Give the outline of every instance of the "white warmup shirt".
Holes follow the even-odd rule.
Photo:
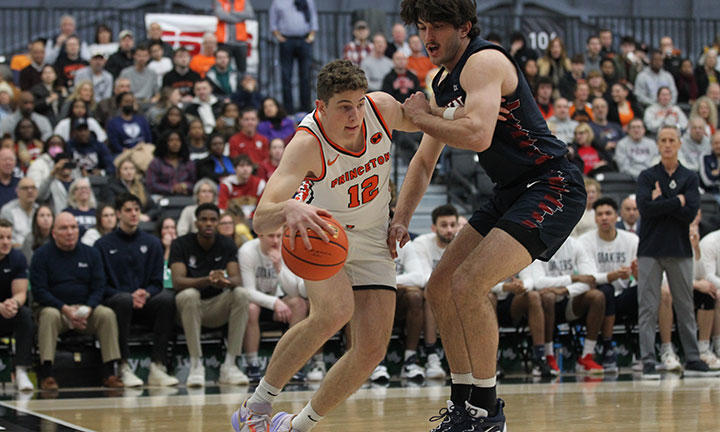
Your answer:
[[[614,240],[610,242],[603,240],[599,237],[598,230],[596,229],[586,233],[579,237],[578,242],[583,251],[593,260],[597,271],[594,275],[598,285],[608,283],[608,273],[615,271],[621,267],[629,267],[633,260],[637,259],[637,251],[639,239],[637,235],[624,230],[616,230],[617,234]],[[616,296],[631,285],[631,279],[617,279],[611,283],[615,288],[614,293]]]
[[[410,241],[402,248],[397,245],[397,252],[398,256],[395,260],[397,275],[396,281],[397,285],[411,286],[424,288],[430,275],[430,267],[423,266],[419,256],[414,242]]]
[[[595,275],[597,272],[593,261],[588,254],[584,252],[581,245],[573,237],[569,237],[552,258],[549,262],[537,261],[543,270],[543,275],[534,281],[534,288],[538,290],[550,287],[564,287],[568,289],[570,299],[587,292],[590,288],[589,284],[579,282],[572,283],[571,276],[575,274],[586,275]],[[557,301],[563,300],[559,295]]]

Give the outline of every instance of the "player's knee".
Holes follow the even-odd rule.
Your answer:
[[[200,307],[201,302],[201,298],[199,290],[192,288],[188,288],[183,290],[176,295],[176,305],[179,310],[182,310],[189,307]]]
[[[381,338],[377,338],[370,342],[362,344],[363,345],[357,347],[359,351],[358,354],[359,358],[363,359],[366,364],[371,365],[373,368],[384,359],[387,351],[387,341],[383,341]]]
[[[605,300],[605,296],[603,292],[599,290],[592,290],[587,293],[588,298],[593,305],[597,306],[601,303],[604,308]]]
[[[256,324],[259,320],[259,316],[261,311],[261,307],[258,305],[254,303],[250,303],[248,307],[248,323]]]
[[[422,310],[424,301],[423,294],[419,289],[415,289],[417,290],[412,290],[405,295],[407,296],[406,300],[408,303],[408,308],[415,311]]]
[[[247,289],[240,287],[235,287],[232,291],[232,301],[235,306],[245,306],[249,305],[249,295]]]
[[[530,291],[526,292],[526,293],[528,300],[529,306],[532,308],[541,308],[542,306],[542,300],[540,294],[536,291],[532,290],[534,291]]]
[[[555,294],[550,292],[545,292],[541,294],[541,301],[544,309],[545,308],[546,309],[550,307],[554,307],[555,301]]]
[[[329,308],[321,313],[311,315],[311,320],[318,322],[318,328],[328,332],[331,336],[341,329],[344,325],[348,323],[352,317],[353,309],[351,305],[350,306],[340,303],[337,307]]]

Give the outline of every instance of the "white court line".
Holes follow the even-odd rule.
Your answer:
[[[79,431],[86,432],[96,432],[96,431],[89,429],[61,420],[57,418],[36,412],[29,409],[16,406],[0,401],[0,405],[5,407],[10,408],[23,413],[33,415],[38,417],[55,423],[66,427],[75,429]]]

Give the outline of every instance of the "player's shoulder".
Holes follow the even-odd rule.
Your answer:
[[[241,245],[240,250],[241,253],[246,253],[251,252],[258,248],[259,246],[259,238],[255,238],[246,242]]]
[[[617,233],[618,237],[619,238],[626,241],[636,242],[640,241],[639,240],[638,234],[627,231],[628,230],[617,229]]]
[[[431,232],[432,233],[426,233],[418,236],[412,241],[416,244],[415,245],[420,247],[424,247],[433,242],[436,234]]]
[[[581,244],[586,245],[590,245],[594,244],[596,239],[597,239],[597,229],[595,229],[584,233],[580,235],[577,239],[577,241]]]
[[[702,245],[710,243],[714,243],[720,241],[720,229],[711,232],[707,234],[700,240],[700,244]]]

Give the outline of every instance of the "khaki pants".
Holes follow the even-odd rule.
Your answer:
[[[194,288],[188,288],[181,291],[177,294],[175,299],[178,313],[186,336],[188,352],[191,358],[202,358],[202,351],[200,342],[201,326],[216,328],[228,323],[228,354],[236,356],[241,355],[244,335],[246,330],[249,312],[249,301],[247,291],[241,287],[236,287],[231,290],[226,290],[214,297],[201,300],[199,291]]]
[[[95,335],[100,343],[103,364],[120,358],[117,323],[115,313],[109,308],[99,304],[92,312],[87,321],[87,325],[85,330],[76,329],[79,333]],[[38,333],[40,357],[41,362],[54,361],[58,336],[70,329],[66,320],[62,319],[62,314],[59,309],[52,307],[43,307],[40,312],[38,320]]]

